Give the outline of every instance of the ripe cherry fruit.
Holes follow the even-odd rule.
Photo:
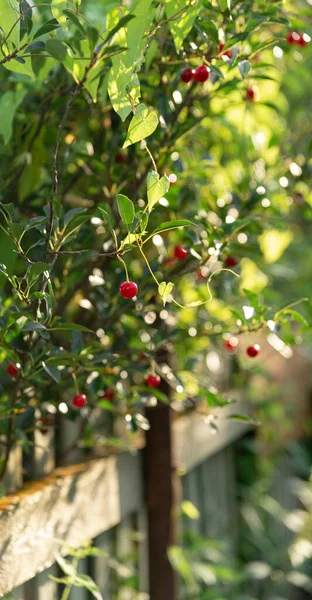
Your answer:
[[[111,386],[104,391],[100,393],[101,397],[102,397],[110,401],[113,401],[115,394],[115,392],[113,388]]]
[[[118,151],[115,156],[115,162],[118,164],[125,164],[127,161],[127,156],[124,152],[120,151]]]
[[[209,78],[210,72],[209,68],[205,65],[200,65],[194,70],[193,77],[196,82],[201,83],[206,82]]]
[[[123,298],[130,299],[134,298],[137,294],[138,290],[138,287],[136,283],[131,281],[126,281],[121,284],[119,289],[120,293],[120,294]]]
[[[150,387],[157,387],[160,385],[161,379],[158,375],[150,374],[149,374],[146,379],[146,384]]]
[[[255,99],[255,90],[252,88],[247,88],[246,91],[246,100],[253,102]]]
[[[238,340],[236,337],[232,337],[229,339],[224,341],[224,348],[229,352],[235,352],[236,348],[237,349],[238,344]]]
[[[252,358],[256,357],[259,353],[260,349],[260,347],[258,344],[254,344],[254,345],[248,347],[246,350],[247,355]]]
[[[290,32],[287,36],[287,38],[286,39],[289,44],[298,44],[300,39],[300,35],[296,32]]]
[[[19,373],[20,369],[20,365],[17,363],[9,363],[6,369],[7,373],[12,377],[16,377]]]
[[[222,52],[224,47],[225,47],[225,43],[220,43],[219,46],[218,53],[228,57],[230,60],[232,57],[232,49],[229,49],[224,52]]]
[[[72,405],[76,408],[83,408],[87,403],[87,399],[86,395],[82,394],[77,394],[72,400]]]
[[[188,254],[188,250],[184,247],[180,245],[179,245],[174,248],[174,257],[179,260],[185,260]]]
[[[180,74],[180,78],[182,82],[187,83],[189,83],[193,78],[193,71],[190,67],[187,67],[183,68]]]
[[[231,255],[227,257],[224,262],[226,267],[231,268],[236,267],[239,261],[237,257]]]

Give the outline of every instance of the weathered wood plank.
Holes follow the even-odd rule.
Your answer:
[[[113,531],[106,531],[96,538],[94,545],[103,552],[103,556],[98,556],[94,558],[93,567],[93,576],[95,581],[99,587],[102,595],[105,600],[111,600],[112,596],[112,578],[111,569],[109,564],[109,560],[112,555],[113,549]]]
[[[53,563],[59,539],[77,547],[85,538],[92,538],[119,523],[122,518],[140,509],[142,505],[141,455],[123,454],[93,461],[80,465],[71,466],[57,469],[52,475],[27,485],[20,493],[0,499],[0,597],[15,587],[20,585]]]
[[[173,448],[175,464],[189,471],[209,457],[215,454],[246,433],[252,427],[248,424],[229,420],[229,414],[250,413],[250,408],[246,407],[246,403],[239,401],[238,402],[226,408],[215,411],[219,418],[216,422],[218,427],[218,433],[212,434],[208,424],[204,422],[204,417],[195,412],[186,416],[182,416],[175,419],[173,423]]]

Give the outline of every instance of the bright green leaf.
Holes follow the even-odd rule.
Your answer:
[[[56,20],[60,23],[64,30],[66,30],[66,14],[65,16],[63,12],[67,7],[68,5],[67,0],[51,0],[51,10],[52,14]]]
[[[27,91],[21,86],[17,86],[15,90],[8,90],[1,96],[0,101],[0,133],[3,137],[4,142],[5,146],[9,142],[12,135],[13,127],[13,121],[16,111],[18,107],[21,103]]]
[[[196,18],[199,14],[202,7],[202,0],[198,0],[196,4],[187,6],[188,3],[183,0],[167,0],[166,9],[167,18],[171,19],[176,15],[178,15],[176,19],[169,22],[169,26],[175,45],[177,52],[180,52],[185,38],[190,32],[194,24]],[[185,7],[185,11],[181,12],[184,7]]]
[[[160,199],[162,197],[167,193],[170,187],[170,183],[169,179],[165,174],[161,179],[158,172],[152,171],[148,173],[147,182],[147,187],[148,207],[150,212],[156,204]]]
[[[135,211],[133,203],[127,196],[120,194],[118,194],[116,199],[117,201],[118,210],[121,218],[124,224],[129,225],[132,223],[135,215]]]
[[[163,305],[165,306],[172,291],[174,286],[174,283],[170,282],[166,283],[167,282],[162,282],[158,287],[158,292],[161,297],[163,301]]]
[[[188,220],[184,220],[180,219],[182,220],[176,220],[165,222],[164,222],[159,226],[151,233],[149,237],[162,232],[171,230],[177,228],[183,227],[196,226],[195,224]]]
[[[113,107],[123,121],[128,117],[132,110],[132,104],[134,105],[138,104],[140,96],[140,83],[137,74],[134,73],[132,68],[126,69],[124,65],[121,62],[114,64],[110,70],[108,80],[108,93]],[[128,99],[130,95],[132,102]]]
[[[195,520],[199,519],[200,515],[200,513],[196,506],[191,502],[187,500],[186,500],[182,502],[181,507],[182,512],[188,517],[193,520]]]
[[[5,38],[9,36],[7,40],[8,48],[12,48],[13,43],[17,49],[20,45],[20,22],[19,18],[20,14],[20,4],[18,0],[0,0],[0,27],[2,30]],[[4,50],[5,45],[1,46]],[[1,39],[1,45],[3,42]]]
[[[123,148],[125,148],[148,137],[154,132],[157,127],[158,123],[158,117],[154,109],[148,108],[145,104],[140,104],[137,108],[135,113],[130,123],[125,143],[124,142]]]

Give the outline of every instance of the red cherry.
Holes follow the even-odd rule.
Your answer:
[[[87,404],[87,400],[86,395],[82,394],[77,394],[72,400],[72,405],[76,408],[82,408]]]
[[[150,387],[157,387],[160,385],[161,379],[158,375],[150,374],[149,374],[146,379],[146,384]]]
[[[252,88],[247,88],[246,91],[246,100],[250,101],[254,101],[255,99],[255,90]]]
[[[187,83],[189,83],[193,78],[193,71],[190,67],[187,67],[183,68],[180,74],[180,78],[182,82]]]
[[[286,39],[289,44],[299,44],[300,38],[301,36],[296,32],[290,32],[287,37]]]
[[[232,57],[232,49],[229,49],[224,52],[222,52],[224,47],[225,47],[225,43],[220,43],[218,53],[227,56],[230,60]]]
[[[7,373],[12,377],[16,377],[19,373],[20,369],[20,365],[16,363],[9,363],[6,369]]]
[[[252,358],[256,357],[259,353],[260,349],[260,346],[257,344],[256,344],[252,346],[249,346],[246,350],[247,355]]]
[[[102,397],[110,401],[112,401],[114,399],[115,393],[114,389],[111,387],[110,387],[105,390],[106,391],[101,393]]]
[[[123,298],[130,299],[134,298],[137,294],[138,290],[138,286],[135,282],[127,281],[121,284],[119,289],[120,293],[120,294]]]
[[[164,263],[167,267],[171,267],[175,265],[177,261],[174,257],[167,257],[164,262]]]
[[[200,65],[194,70],[193,77],[196,82],[201,83],[202,83],[208,80],[209,79],[210,71],[206,65]]]
[[[232,337],[224,342],[224,347],[227,351],[231,352],[235,352],[236,349],[238,345],[238,340],[236,337]]]
[[[298,42],[297,42],[299,46],[305,47],[308,43],[308,42],[304,37],[303,35],[300,35],[299,38]]]
[[[180,245],[179,245],[174,248],[174,257],[178,259],[179,260],[185,260],[188,254],[188,250],[184,247]]]
[[[127,161],[127,156],[124,152],[120,151],[118,151],[115,156],[115,162],[118,164],[125,164]]]
[[[224,262],[226,266],[226,267],[231,268],[236,267],[239,261],[237,257],[231,255],[227,257]]]

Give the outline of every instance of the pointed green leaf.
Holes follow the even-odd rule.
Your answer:
[[[43,361],[42,360],[42,365],[47,374],[57,383],[59,383],[61,374],[60,370],[56,367],[52,365],[48,365]]]
[[[158,123],[158,117],[154,109],[149,109],[145,104],[140,104],[137,108],[135,113],[130,123],[125,143],[124,142],[123,148],[125,148],[148,137],[154,132],[157,127]]]
[[[2,29],[5,39],[8,35],[7,43],[9,48],[12,48],[13,43],[17,49],[20,45],[20,22],[19,18],[20,14],[20,4],[18,0],[0,0],[0,28]],[[5,45],[1,46],[4,50]],[[3,43],[2,39],[0,43]]]
[[[190,32],[194,24],[196,18],[199,14],[202,7],[202,0],[199,0],[192,5],[184,0],[167,0],[166,11],[167,18],[171,19],[177,15],[177,18],[169,22],[169,26],[175,45],[177,52],[180,52],[185,38]],[[185,7],[185,11],[180,14],[179,13]]]
[[[137,74],[133,72],[132,68],[126,69],[122,62],[120,61],[113,65],[109,72],[108,83],[108,93],[113,107],[123,121],[128,117],[132,110],[132,104],[134,105],[138,104],[140,96],[140,83]],[[128,99],[130,95],[132,102]]]
[[[152,171],[148,173],[147,182],[147,187],[148,207],[150,212],[158,201],[167,193],[170,187],[170,183],[169,179],[165,174],[161,179],[158,172]]]
[[[53,16],[60,24],[62,26],[65,31],[66,29],[66,16],[63,12],[65,8],[66,9],[68,5],[67,0],[51,0],[51,11]]]
[[[188,220],[174,220],[172,221],[164,222],[159,226],[151,233],[149,237],[150,237],[159,233],[173,229],[183,227],[196,226],[195,224]]]
[[[13,127],[13,122],[16,111],[18,107],[21,103],[26,93],[26,89],[22,87],[17,86],[16,90],[8,90],[1,96],[0,101],[0,133],[3,137],[4,142],[5,146],[9,142],[12,135]]]
[[[167,282],[162,282],[158,287],[158,292],[160,296],[161,296],[163,301],[163,305],[165,306],[172,291],[174,286],[174,283],[170,282],[166,283]]]
[[[46,45],[46,49],[49,54],[54,58],[59,61],[63,62],[65,60],[68,53],[67,51],[67,47],[64,43],[59,40],[54,38],[51,38],[47,40]]]
[[[249,73],[251,69],[251,63],[247,60],[243,60],[238,63],[238,68],[240,72],[242,79],[245,79]]]
[[[134,206],[132,202],[127,196],[120,194],[118,194],[116,199],[117,201],[118,210],[121,218],[124,224],[129,225],[132,223],[135,215],[135,211]]]

